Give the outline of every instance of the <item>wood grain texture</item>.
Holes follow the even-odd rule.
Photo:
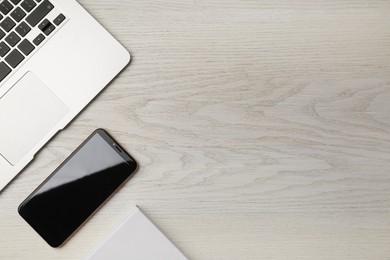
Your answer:
[[[79,259],[126,216],[136,203],[186,255],[194,259],[390,259],[390,2],[382,0],[320,0],[316,1],[226,0],[156,0],[144,1],[122,0],[81,0],[81,4],[130,50],[133,56],[132,64],[67,128],[45,147],[30,166],[0,195],[0,259]],[[51,249],[21,220],[16,211],[18,204],[65,159],[92,131],[99,127],[106,128],[141,164],[139,172],[61,249]]]

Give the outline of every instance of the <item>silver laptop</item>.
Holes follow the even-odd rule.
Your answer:
[[[130,56],[126,49],[117,42],[105,29],[74,0],[0,0],[0,191],[34,158],[34,156],[50,138],[67,125],[130,61]]]

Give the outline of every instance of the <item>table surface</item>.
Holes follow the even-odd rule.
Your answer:
[[[133,61],[107,89],[73,122],[41,151],[34,162],[30,164],[0,196],[0,259],[80,259],[122,220],[134,205],[138,205],[185,254],[192,259],[390,259],[390,2],[383,0],[322,0],[318,1],[230,0],[155,0],[147,1],[119,0],[81,0],[81,4],[115,36],[133,54]],[[134,156],[141,166],[137,174],[61,249],[52,249],[17,215],[17,206],[40,183],[94,130],[100,127],[105,128]]]

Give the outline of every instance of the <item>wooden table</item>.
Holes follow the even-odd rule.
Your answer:
[[[122,220],[134,205],[138,205],[190,259],[390,259],[390,1],[364,0],[279,1],[269,0],[155,0],[147,1],[119,0],[81,0],[82,4],[120,41],[130,50],[133,56],[132,64],[77,118],[39,153],[36,159],[0,196],[0,259],[80,259]],[[100,127],[106,128],[141,164],[139,172],[61,249],[51,249],[17,214],[17,206],[40,183],[94,130]]]

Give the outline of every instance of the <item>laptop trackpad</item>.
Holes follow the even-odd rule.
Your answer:
[[[16,83],[0,100],[0,154],[8,160],[13,165],[17,165],[19,161],[25,157],[31,150],[49,131],[53,129],[69,111],[68,107],[52,92],[32,73],[28,72],[25,76]]]

